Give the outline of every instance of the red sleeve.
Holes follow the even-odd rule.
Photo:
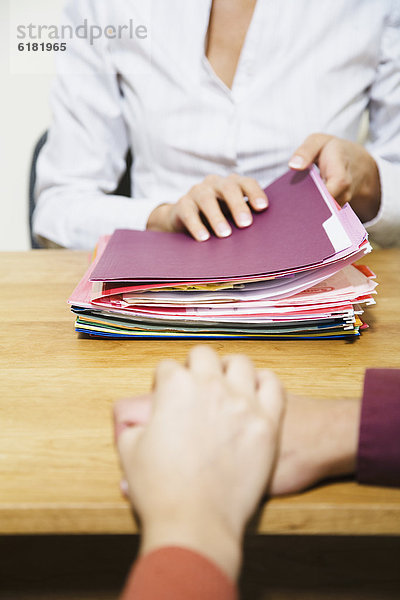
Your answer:
[[[237,591],[234,585],[227,576],[213,563],[203,556],[190,550],[176,547],[166,547],[152,552],[137,561],[130,574],[124,591],[120,600],[233,600],[237,600]]]
[[[360,483],[400,487],[400,369],[368,369],[365,375],[361,414],[360,430],[357,463],[357,479]]]

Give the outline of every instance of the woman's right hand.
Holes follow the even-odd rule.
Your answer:
[[[210,238],[210,233],[200,217],[203,216],[216,236],[221,238],[228,237],[232,232],[231,226],[225,217],[221,209],[220,200],[225,202],[237,227],[241,228],[248,227],[253,221],[251,210],[260,211],[266,209],[268,205],[268,198],[255,179],[236,174],[232,174],[226,177],[215,175],[208,175],[201,183],[194,186],[174,204],[163,204],[155,208],[148,219],[147,229],[159,231],[176,232],[188,231],[196,241],[204,241]]]

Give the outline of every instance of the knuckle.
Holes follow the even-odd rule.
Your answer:
[[[348,203],[350,202],[352,198],[352,194],[351,193],[348,189],[343,195],[343,203]]]
[[[201,227],[201,221],[198,215],[198,213],[192,212],[188,212],[182,219],[185,227],[194,235],[195,234],[195,230],[199,228],[200,225]]]
[[[186,201],[180,201],[178,204],[178,214],[181,219],[185,219],[190,215],[193,210],[191,203]]]
[[[253,178],[246,176],[242,176],[240,181],[241,181],[242,184],[249,188],[260,189],[260,186],[257,181]]]
[[[175,361],[167,358],[160,361],[157,368],[159,369],[157,370],[163,370],[172,369],[177,366],[176,365]]]
[[[186,195],[185,195],[178,200],[177,205],[178,210],[184,209],[190,202],[190,198]]]
[[[236,182],[242,177],[237,173],[230,173],[225,179],[232,182]]]
[[[185,203],[187,204],[183,204],[178,213],[181,220],[186,224],[191,222],[197,218],[197,212],[193,205],[189,203]]]
[[[334,139],[334,136],[330,135],[320,131],[316,132],[315,132],[309,136],[313,139],[322,140],[329,140]]]
[[[283,389],[282,383],[280,379],[275,372],[270,369],[263,369],[260,373],[264,381],[265,382]]]
[[[233,365],[243,365],[248,366],[252,365],[252,361],[247,356],[239,354],[233,354],[230,356],[230,360]]]
[[[318,133],[313,133],[309,135],[308,135],[305,140],[305,144],[312,142],[318,138],[320,134]]]
[[[251,409],[250,408],[250,403],[249,399],[242,395],[236,395],[232,409],[235,413],[236,415],[240,416],[243,421],[248,415]]]
[[[347,192],[349,189],[351,185],[351,176],[345,173],[338,177],[338,187],[342,190]]]
[[[190,189],[189,194],[191,195],[195,195],[199,193],[202,189],[204,185],[204,182],[193,185]]]
[[[216,184],[219,179],[219,176],[214,174],[210,174],[206,176],[203,181],[207,184],[213,186]]]
[[[226,395],[226,391],[221,378],[214,374],[207,377],[207,391],[208,397],[213,399],[213,401],[218,402],[224,399]]]
[[[206,358],[213,357],[217,362],[218,358],[216,354],[214,350],[209,346],[205,344],[198,344],[192,348],[189,353],[191,357],[195,359],[196,360],[206,357]]]
[[[334,136],[329,135],[322,132],[314,132],[307,137],[302,147],[306,146],[315,147],[320,147],[324,146],[334,138]]]
[[[316,132],[317,133],[313,133],[308,136],[307,137],[302,145],[302,147],[307,146],[312,146],[320,145],[322,140],[324,137],[324,135],[320,133]]]
[[[236,363],[244,358],[248,358],[238,353],[230,353],[225,356],[225,360],[227,364],[231,365],[234,364],[238,364]]]
[[[168,372],[164,377],[165,385],[169,388],[171,393],[175,389],[176,391],[186,389],[188,384],[190,380],[190,376],[188,372],[184,368],[179,365],[175,369]]]
[[[199,189],[197,193],[197,199],[204,203],[205,202],[211,200],[215,197],[215,193],[214,190],[211,186],[204,184]]]
[[[224,182],[221,186],[221,191],[228,201],[240,201],[240,199],[237,194],[242,192],[241,191],[237,184],[236,184],[231,181],[224,181]]]
[[[330,139],[332,147],[335,148],[336,151],[340,151],[342,149],[343,145],[343,140],[339,138],[332,136]]]
[[[162,380],[171,379],[176,371],[177,367],[177,363],[171,359],[163,359],[158,365],[156,371],[156,377],[158,381]]]

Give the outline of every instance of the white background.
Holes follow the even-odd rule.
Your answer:
[[[30,162],[36,141],[49,126],[51,118],[49,107],[49,92],[54,73],[54,64],[52,56],[47,56],[40,59],[40,64],[29,61],[29,55],[21,56],[21,61],[10,51],[17,47],[18,41],[16,35],[15,22],[21,19],[21,24],[39,23],[42,15],[46,15],[46,22],[57,24],[63,0],[0,0],[0,229],[0,251],[9,250],[27,250],[30,246],[28,228],[28,189]]]

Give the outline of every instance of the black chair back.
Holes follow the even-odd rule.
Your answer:
[[[47,130],[41,137],[37,143],[35,147],[32,159],[30,172],[29,187],[29,226],[31,246],[32,249],[37,249],[41,248],[41,247],[36,240],[33,235],[32,224],[32,219],[35,206],[34,192],[36,181],[36,167],[38,158],[41,151],[47,140],[48,132],[47,134]]]
[[[31,164],[29,184],[29,226],[31,246],[32,249],[37,249],[41,248],[40,244],[38,243],[33,234],[32,223],[33,214],[35,207],[35,202],[34,193],[36,181],[36,172],[37,162],[41,151],[47,140],[48,132],[46,131],[40,138],[35,147]],[[131,178],[132,154],[130,150],[129,150],[126,157],[126,169],[120,180],[117,188],[114,194],[116,195],[130,197],[131,193]]]

